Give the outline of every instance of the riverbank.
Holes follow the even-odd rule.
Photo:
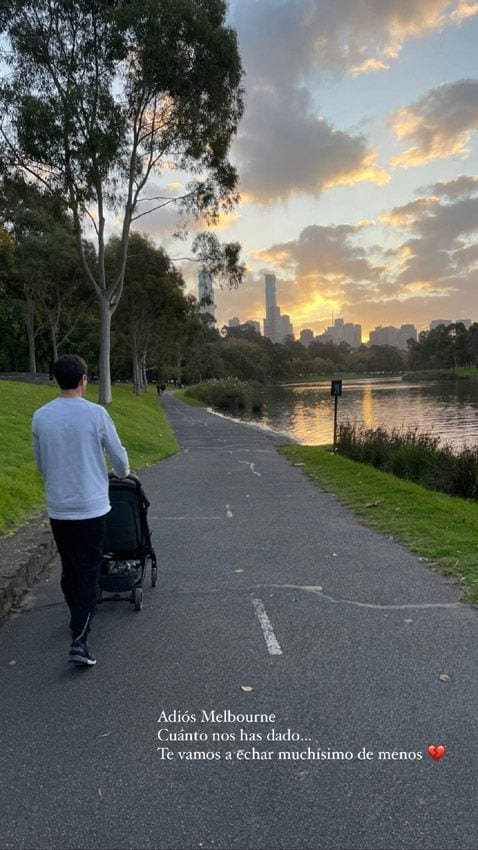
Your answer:
[[[402,380],[411,382],[418,381],[446,381],[465,380],[478,381],[478,367],[458,367],[455,369],[441,369],[414,371],[406,372],[402,374]]]
[[[2,461],[0,472],[0,535],[9,532],[30,517],[41,513],[44,505],[44,493],[42,479],[35,467],[31,445],[31,419],[34,411],[58,395],[57,387],[6,380],[0,382],[0,454]],[[131,385],[125,386],[113,385],[113,403],[106,408],[114,421],[121,439],[128,452],[132,470],[140,469],[175,453],[178,449],[178,445],[153,389],[138,397],[133,395]],[[97,386],[89,385],[86,397],[91,401],[97,401]]]
[[[478,547],[477,543],[478,503],[426,490],[420,486],[332,453],[325,446],[284,446],[280,451],[293,463],[301,466],[304,472],[324,489],[332,493],[344,504],[360,516],[365,524],[393,538],[421,556],[431,567],[445,574],[454,576],[463,586],[466,601],[478,603]]]

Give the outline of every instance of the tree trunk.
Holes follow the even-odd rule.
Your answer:
[[[131,349],[132,353],[133,377],[133,393],[140,396],[141,388],[141,368],[138,347],[138,336],[136,322],[131,329],[131,333],[132,345]]]
[[[29,353],[29,370],[31,374],[36,374],[37,370],[36,363],[35,329],[35,305],[33,300],[29,295],[27,290],[26,297],[26,313],[25,317],[28,341]]]
[[[111,336],[111,310],[108,301],[103,297],[99,300],[100,318],[100,351],[99,374],[99,403],[105,405],[111,403],[112,399],[111,384],[110,354]]]
[[[142,385],[145,391],[147,391],[148,387],[148,382],[146,364],[146,354],[144,354],[142,358],[142,362],[141,366],[142,370]]]
[[[50,324],[51,334],[52,345],[53,359],[54,363],[58,358],[58,352],[57,331],[56,322],[51,322]]]
[[[133,391],[136,395],[140,395],[141,391],[141,368],[138,356],[135,351],[133,358]]]

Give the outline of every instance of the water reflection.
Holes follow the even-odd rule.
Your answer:
[[[364,423],[368,428],[383,425],[387,427],[412,427],[435,434],[457,447],[478,443],[478,382],[462,381],[407,383],[398,378],[343,380],[343,393],[338,402],[339,422],[348,419],[356,423]],[[317,383],[264,388],[264,414],[249,417],[269,427],[289,434],[304,444],[318,444],[331,443],[333,436],[333,399],[330,394],[330,381]]]

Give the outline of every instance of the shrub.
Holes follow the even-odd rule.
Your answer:
[[[465,498],[478,500],[478,448],[465,447],[459,452],[455,452],[449,444],[440,445],[440,438],[427,433],[421,433],[416,429],[393,429],[389,431],[382,427],[373,429],[347,422],[339,425],[338,440],[338,451],[351,459],[366,463],[429,488]]]
[[[262,412],[262,402],[259,394],[258,385],[238,380],[237,378],[226,378],[221,380],[210,380],[192,386],[186,389],[185,395],[202,401],[222,410],[235,411],[242,411],[250,408],[255,412]]]

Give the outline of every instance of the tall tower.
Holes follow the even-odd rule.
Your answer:
[[[280,342],[282,339],[282,329],[280,325],[280,310],[277,305],[276,300],[276,277],[272,274],[265,274],[265,289],[266,317],[264,320],[264,335],[268,337],[274,342]]]
[[[214,290],[211,276],[207,269],[203,266],[198,275],[198,286],[199,312],[203,314],[207,314],[212,317],[211,324],[215,319]]]

